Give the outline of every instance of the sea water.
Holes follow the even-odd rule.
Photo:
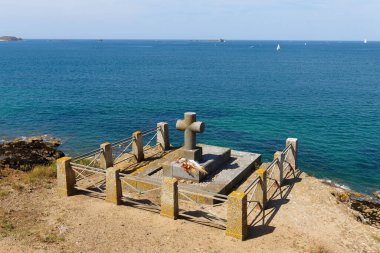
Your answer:
[[[175,130],[175,120],[182,118],[185,111],[196,111],[199,120],[206,122],[206,132],[197,136],[199,142],[230,147],[239,150],[261,153],[264,161],[271,161],[275,150],[283,150],[287,136],[299,138],[299,166],[306,172],[321,178],[329,179],[359,191],[369,193],[380,188],[380,42],[323,42],[301,41],[230,41],[219,43],[202,41],[76,40],[27,40],[0,43],[0,139],[8,139],[19,136],[50,134],[63,139],[62,150],[68,155],[73,156],[98,147],[101,142],[113,141],[130,136],[133,131],[154,128],[157,122],[166,121],[170,124],[171,143],[181,146],[184,134]],[[281,45],[281,50],[276,50],[277,44]]]

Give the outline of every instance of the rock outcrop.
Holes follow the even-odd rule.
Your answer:
[[[379,199],[373,199],[366,195],[355,192],[354,191],[337,188],[332,194],[336,197],[338,201],[346,204],[353,210],[353,214],[356,216],[357,220],[363,223],[371,225],[375,227],[380,228],[380,203]]]
[[[0,36],[0,41],[16,41],[21,40],[23,39],[12,36]]]
[[[57,147],[62,143],[58,139],[44,135],[46,136],[37,136],[26,138],[19,138],[12,141],[6,141],[0,144],[0,169],[5,168],[10,168],[25,171],[31,170],[34,166],[39,165],[44,165],[49,164],[59,158],[64,156],[64,152],[57,150]]]

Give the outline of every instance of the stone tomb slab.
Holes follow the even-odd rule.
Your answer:
[[[180,185],[185,185],[189,188],[193,188],[195,192],[199,190],[220,194],[228,195],[231,191],[235,189],[247,179],[255,170],[261,162],[261,155],[259,154],[239,151],[231,150],[231,159],[229,163],[223,165],[215,174],[210,177],[206,178],[203,182],[197,183],[190,183],[186,182],[182,183],[180,181]],[[200,203],[204,203],[213,204],[217,202],[217,201],[209,198],[205,198],[201,196],[194,194],[192,197],[192,199]]]
[[[261,155],[259,154],[247,152],[232,150],[231,153],[231,159],[229,163],[223,165],[218,172],[204,182],[197,184],[192,184],[193,187],[198,187],[203,190],[223,194],[229,194],[231,190],[237,186],[241,183],[254,172],[256,168],[260,165],[261,161]]]
[[[261,154],[240,151],[231,150],[230,153],[230,159],[226,162],[219,166],[215,166],[215,170],[204,178],[202,182],[193,182],[195,181],[185,179],[179,180],[179,185],[185,185],[189,188],[194,188],[194,191],[199,190],[228,195],[232,190],[236,188],[248,178],[255,170],[261,162]],[[163,165],[173,161],[169,159],[163,159],[161,164],[160,162],[150,166],[147,166],[145,170],[140,171],[137,175],[143,178],[153,178],[161,180],[164,175]],[[193,199],[201,203],[210,203],[211,200],[195,196]],[[142,189],[143,191],[145,186],[142,185],[137,187]],[[210,146],[213,150],[215,146]],[[203,148],[208,145],[202,145]]]
[[[202,149],[203,153],[202,159],[199,162],[200,165],[204,167],[207,172],[207,174],[197,171],[187,172],[175,161],[171,162],[170,166],[166,166],[164,173],[165,176],[173,177],[178,179],[182,179],[189,180],[196,182],[200,182],[206,177],[215,173],[223,165],[228,163],[231,157],[231,149],[223,147],[214,146],[208,145],[203,145],[201,144],[197,146]]]

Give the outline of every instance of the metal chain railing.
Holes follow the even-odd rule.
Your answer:
[[[126,141],[124,142],[119,144],[115,144],[111,147],[113,147],[113,152],[117,151],[116,150],[115,148],[121,148],[124,144],[125,146],[119,154],[114,156],[113,160],[114,164],[116,164],[122,162],[117,160],[124,154],[129,152],[126,152],[130,149],[133,142],[133,138],[130,139],[132,140]]]
[[[155,131],[155,133],[148,142],[144,145],[143,149],[146,150],[147,148],[151,148],[153,147],[149,146],[152,141],[157,137],[157,131]],[[153,146],[154,148],[157,144],[154,146]]]
[[[101,187],[103,187],[105,183],[105,177],[106,175],[105,170],[80,164],[74,163],[70,163],[72,169],[76,175],[76,184],[75,188],[85,191],[95,193],[105,193],[105,189]],[[88,183],[89,184],[84,187],[79,186],[78,182],[82,182],[84,181]],[[93,190],[89,190],[92,188],[96,188],[98,191]],[[101,176],[96,176],[96,175],[100,175]]]
[[[99,157],[99,156],[102,151],[102,150],[98,148],[98,149],[91,151],[88,152],[84,154],[73,158],[72,161],[75,162],[79,162],[92,157],[97,157],[95,156]],[[94,160],[96,159],[92,160],[92,163]]]
[[[255,210],[258,205],[260,209],[260,211],[263,211],[263,207],[259,201],[254,199],[255,198],[255,194],[258,187],[258,185],[262,183],[260,177],[257,177],[244,191],[244,192],[247,196],[247,217]]]
[[[227,202],[228,196],[221,194],[196,189],[182,185],[178,185],[179,202],[190,204],[187,209],[196,209],[204,213],[200,216],[199,214],[195,215],[190,211],[182,208],[179,213],[181,216],[193,219],[194,220],[202,221],[202,218],[221,227],[226,228],[227,217],[223,217],[210,209],[215,208],[221,206]],[[201,197],[204,199],[209,199],[209,202],[205,201],[200,202],[195,200],[197,197]],[[223,212],[226,211],[222,208]]]
[[[119,178],[122,183],[126,186],[128,187],[129,191],[123,193],[122,195],[125,200],[132,203],[140,205],[144,205],[150,207],[154,206],[155,207],[159,209],[160,207],[160,201],[155,202],[151,199],[153,198],[149,198],[150,202],[150,204],[144,204],[144,203],[132,200],[132,195],[135,194],[139,195],[139,196],[148,194],[149,193],[157,192],[158,190],[158,194],[156,194],[156,198],[160,198],[160,191],[162,188],[162,182],[157,178],[143,178],[123,173],[119,173]],[[141,189],[141,188],[137,186],[138,183],[140,183],[145,187],[149,185],[150,186],[145,189]],[[132,185],[132,182],[135,182],[136,184],[136,187]]]
[[[159,127],[155,127],[155,128],[150,129],[143,132],[142,131],[142,136],[145,136],[150,134],[154,132],[157,132],[157,129],[159,129]]]
[[[289,172],[292,172],[295,177],[296,169],[295,167],[294,169],[288,160],[289,152],[291,152],[291,154],[293,157],[293,159],[295,155],[295,151],[294,148],[292,144],[288,145],[282,152],[284,155],[283,167],[283,171],[284,175],[288,175]]]

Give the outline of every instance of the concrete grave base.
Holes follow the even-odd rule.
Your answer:
[[[203,150],[204,158],[201,164],[207,168],[210,173],[197,182],[192,178],[186,179],[181,176],[185,177],[187,173],[180,168],[175,172],[171,166],[174,161],[169,158],[162,159],[154,164],[146,166],[143,170],[138,170],[140,171],[134,175],[144,178],[157,178],[161,179],[164,176],[172,176],[180,179],[178,185],[185,185],[195,190],[193,191],[200,190],[228,195],[233,190],[236,185],[248,177],[257,167],[261,162],[261,154],[231,150],[227,148],[200,144]],[[194,195],[192,199],[200,203],[209,203],[213,201],[211,199],[195,195]],[[137,184],[136,187],[142,190],[145,190],[151,188],[145,183],[143,184]],[[179,150],[173,152],[180,152],[180,148]],[[173,157],[177,157],[174,153]]]
[[[231,158],[231,149],[227,148],[207,145],[199,145],[199,149],[203,150],[203,154],[202,158],[199,162],[200,166],[202,166],[207,172],[207,174],[197,171],[186,172],[176,161],[171,162],[169,168],[165,171],[164,175],[171,176],[180,179],[190,180],[198,183],[202,181],[206,177],[212,174],[220,168],[224,164],[228,163]]]

